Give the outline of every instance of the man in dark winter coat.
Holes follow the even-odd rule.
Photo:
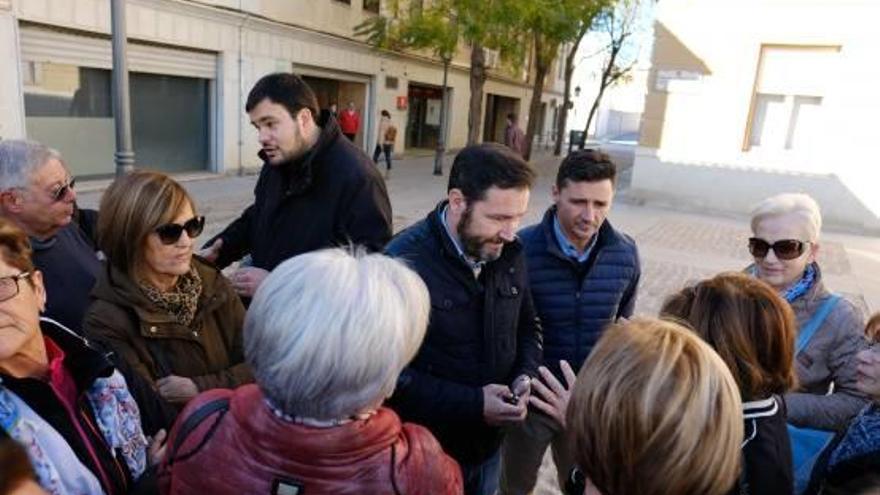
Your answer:
[[[640,265],[636,245],[630,237],[614,229],[605,218],[612,204],[616,179],[616,167],[604,153],[585,149],[570,155],[561,163],[552,191],[554,202],[540,223],[526,228],[520,234],[525,250],[534,302],[544,330],[544,365],[564,384],[560,361],[567,361],[575,372],[580,368],[607,325],[619,318],[629,318],[633,312],[640,273]],[[532,492],[546,448],[551,445],[560,480],[565,480],[573,462],[560,425],[541,411],[540,395],[536,391],[532,398],[534,406],[523,424],[507,432],[502,449],[501,494],[525,494]]]
[[[534,174],[527,164],[511,150],[495,143],[467,147],[457,155],[450,172],[447,197],[427,217],[397,235],[387,246],[386,252],[407,262],[422,277],[430,292],[432,309],[429,326],[420,352],[401,375],[390,405],[406,420],[427,426],[462,468],[466,494],[492,494],[497,488],[501,426],[521,422],[526,414],[531,382],[541,358],[541,335],[530,294],[523,252],[515,233],[526,210]]]
[[[368,157],[343,136],[335,119],[329,112],[319,112],[316,96],[302,79],[293,74],[277,73],[264,76],[250,92],[246,106],[252,125],[257,129],[261,146],[260,157],[265,161],[255,188],[255,202],[220,234],[206,243],[202,255],[222,268],[248,254],[252,257],[250,266],[240,268],[230,277],[234,288],[243,297],[251,297],[267,274],[284,260],[299,254],[327,247],[356,244],[378,252],[390,238],[392,230],[391,207],[384,182]]]

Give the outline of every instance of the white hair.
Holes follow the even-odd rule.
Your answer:
[[[430,308],[430,300],[426,286],[417,274],[401,262],[380,254],[367,254],[361,250],[326,249],[297,256],[276,267],[260,286],[247,312],[244,330],[245,357],[252,369],[258,384],[272,403],[286,414],[323,420],[344,419],[391,395],[401,370],[416,354],[425,334]]]
[[[32,175],[51,159],[62,160],[59,152],[40,143],[34,141],[20,140],[5,140],[0,142],[0,190],[6,190],[16,188],[25,188],[29,186]]]
[[[783,193],[765,199],[753,208],[751,215],[751,228],[754,233],[760,221],[768,217],[784,215],[792,213],[797,214],[803,221],[803,227],[809,241],[817,241],[821,232],[822,220],[820,209],[816,201],[809,195],[802,193]]]

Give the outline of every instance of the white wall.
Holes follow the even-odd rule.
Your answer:
[[[765,194],[800,189],[818,197],[825,214],[840,224],[880,228],[880,195],[875,194],[879,173],[874,148],[880,137],[878,118],[880,114],[880,69],[876,62],[876,47],[880,45],[880,34],[874,25],[880,16],[880,3],[864,0],[847,1],[817,0],[793,3],[785,0],[746,0],[742,2],[671,0],[658,3],[657,23],[678,48],[667,53],[657,53],[649,88],[646,122],[661,122],[659,135],[654,124],[647,143],[659,142],[659,147],[639,149],[632,186],[649,194],[688,197],[695,193],[706,207],[746,212],[757,190]],[[825,46],[841,46],[834,68],[822,69],[832,73],[833,86],[822,96],[823,127],[808,153],[767,153],[743,149],[762,44]],[[657,70],[675,70],[685,57],[705,67],[705,73],[695,81],[671,81],[668,91],[660,92],[656,86]]]

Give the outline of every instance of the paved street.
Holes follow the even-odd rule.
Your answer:
[[[622,191],[610,217],[615,226],[632,235],[636,240],[640,249],[643,271],[636,312],[641,315],[655,315],[665,296],[688,282],[726,270],[740,270],[750,262],[745,243],[749,235],[747,218],[710,216],[694,213],[685,213],[626,203],[626,192]],[[825,232],[822,239],[820,261],[829,286],[850,296],[867,311],[880,309],[880,239],[830,232]],[[432,157],[421,157],[397,161],[388,184],[394,213],[395,231],[421,218],[444,195],[447,177],[432,176]],[[205,238],[217,232],[238,215],[251,200],[256,175],[189,180],[184,183],[197,200],[199,210],[209,218]],[[540,154],[534,161],[540,177],[532,196],[530,209],[524,224],[536,222],[550,202],[550,186],[554,179],[558,158]],[[546,467],[542,473],[537,494],[556,494],[554,471],[545,458]],[[95,208],[100,192],[88,190],[100,187],[101,183],[86,184],[79,196],[81,205]],[[617,149],[614,156],[622,156],[625,164],[625,153]],[[447,160],[445,172],[451,163],[451,155]]]

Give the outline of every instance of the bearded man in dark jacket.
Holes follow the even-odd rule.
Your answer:
[[[365,153],[343,137],[335,118],[328,112],[319,112],[317,100],[311,88],[297,75],[286,73],[275,73],[263,77],[250,92],[245,106],[251,122],[258,132],[264,164],[255,188],[255,201],[243,214],[216,237],[208,241],[200,254],[222,268],[246,255],[251,257],[250,266],[240,268],[230,276],[233,287],[243,298],[250,298],[271,270],[288,258],[322,248],[352,244],[361,245],[372,251],[379,251],[392,235],[392,213],[385,183]]]
[[[534,173],[516,152],[496,143],[466,147],[456,156],[449,177],[447,198],[422,220],[396,235],[386,248],[386,252],[407,262],[421,277],[429,289],[432,309],[425,340],[415,359],[403,370],[389,404],[403,419],[425,425],[462,468],[466,495],[492,495],[497,487],[502,427],[522,422],[526,416],[531,380],[541,359],[541,331],[532,302],[522,246],[515,233],[526,211]]]

